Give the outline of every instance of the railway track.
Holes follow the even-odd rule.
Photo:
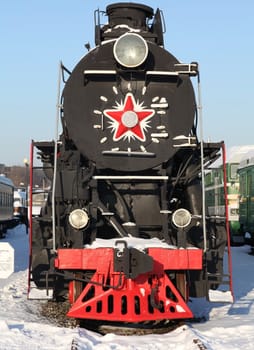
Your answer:
[[[174,331],[175,330],[180,327],[182,327],[182,331],[191,333],[189,341],[186,345],[186,349],[190,348],[198,350],[212,350],[211,346],[207,342],[205,339],[201,339],[192,328],[190,325],[181,323],[183,324],[174,327]],[[77,336],[73,338],[70,350],[82,350],[84,347],[84,338],[87,339],[87,332],[84,333],[85,329],[80,328],[78,332],[80,333]],[[125,328],[121,330],[118,329],[116,334],[125,335],[125,336],[132,335],[140,335],[140,336],[152,333],[159,333],[157,332],[152,332],[148,333],[148,332],[144,333],[144,330],[136,329],[136,331],[132,328],[123,327]],[[107,326],[108,333],[115,333],[116,329]],[[165,336],[173,330],[173,328],[169,329],[170,328],[164,328]],[[160,332],[162,334],[162,328]],[[116,348],[117,350],[117,346],[115,344]],[[106,328],[103,329],[106,330]]]
[[[206,342],[200,338],[191,325],[193,323],[197,323],[206,321],[203,318],[199,319],[194,319],[182,321],[173,321],[165,320],[157,322],[145,322],[138,324],[109,323],[94,321],[92,322],[91,320],[86,322],[82,321],[78,322],[76,320],[65,317],[69,306],[68,302],[61,303],[53,302],[48,302],[43,305],[41,312],[41,314],[53,323],[63,327],[72,328],[77,328],[78,334],[73,338],[70,350],[81,350],[84,346],[84,338],[87,338],[86,330],[90,330],[98,333],[102,335],[105,335],[109,333],[114,333],[115,335],[130,336],[134,335],[139,336],[154,334],[167,334],[181,327],[183,331],[191,332],[192,338],[192,346],[198,350],[213,350]]]
[[[196,344],[198,349],[201,350],[207,350],[209,349],[203,342],[200,338],[194,338],[193,341],[194,344]]]
[[[80,350],[81,346],[79,346],[79,342],[78,338],[74,338],[72,341],[71,346],[71,350]]]
[[[113,322],[115,323],[110,322],[91,320],[77,320],[67,317],[66,314],[69,309],[70,305],[68,301],[62,302],[49,301],[43,304],[42,303],[41,312],[42,316],[46,317],[50,322],[59,326],[70,328],[78,327],[94,331],[103,335],[108,333],[112,333],[120,335],[135,335],[156,334],[160,334],[169,332],[175,329],[184,324],[184,321],[172,321],[168,320],[154,321],[150,321],[139,323],[132,324],[134,323]]]

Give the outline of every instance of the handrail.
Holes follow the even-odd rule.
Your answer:
[[[223,174],[224,188],[225,206],[226,226],[227,239],[228,261],[229,281],[230,290],[232,295],[234,301],[233,285],[232,276],[232,259],[230,241],[230,232],[229,225],[228,204],[227,185],[227,177],[226,158],[226,150],[225,145],[226,144],[222,143],[222,147],[223,167]]]
[[[59,133],[58,129],[59,123],[59,111],[61,107],[60,103],[60,99],[61,79],[62,68],[62,64],[60,61],[59,67],[57,95],[56,110],[56,128],[55,132],[54,149],[54,170],[53,174],[52,191],[52,232],[53,250],[55,253],[56,249],[56,221],[55,208],[56,204],[55,202],[56,184],[57,164],[57,155],[58,151],[57,148],[58,141],[57,143]]]

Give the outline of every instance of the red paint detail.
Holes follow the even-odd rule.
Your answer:
[[[105,266],[110,266],[110,272],[113,273],[113,260],[114,248],[98,248],[94,249],[58,249],[58,256],[55,260],[55,267],[59,269],[82,270],[94,269],[99,271],[105,269]],[[202,257],[203,251],[200,249],[178,249],[156,248],[148,248],[148,255],[152,257],[154,261],[154,273],[161,271],[162,267],[166,270],[183,270],[202,269]]]
[[[72,280],[69,284],[69,301],[72,305],[73,304],[75,300],[74,299],[74,283]]]
[[[76,318],[98,319],[111,321],[138,322],[149,320],[172,319],[177,319],[192,318],[193,314],[171,281],[165,274],[157,276],[147,274],[138,276],[135,280],[125,279],[120,289],[115,290],[111,288],[107,290],[100,286],[89,283],[76,301],[72,306],[67,315]],[[154,302],[158,304],[162,304],[162,308],[158,309],[151,306],[151,301],[152,285],[148,282],[150,278],[156,278],[159,282],[154,297]],[[95,273],[91,282],[102,282],[105,276]],[[109,276],[111,281],[118,279],[119,275],[113,275]],[[170,297],[166,294],[170,292]]]
[[[55,266],[62,270],[94,270],[95,272],[91,280],[86,286],[67,314],[69,317],[108,320],[109,321],[138,322],[148,320],[173,319],[181,319],[194,317],[191,311],[171,280],[166,274],[164,270],[177,270],[202,269],[202,250],[196,249],[174,249],[152,248],[148,249],[148,254],[153,257],[154,263],[153,270],[148,273],[141,274],[135,279],[129,279],[114,270],[113,261],[114,248],[98,248],[96,249],[62,249],[58,250],[58,257],[55,262]],[[152,307],[151,299],[157,305],[162,305],[162,309]],[[71,299],[73,302],[73,284],[70,284]]]
[[[224,143],[222,143],[222,149],[223,167],[223,171],[224,191],[225,204],[226,222],[227,242],[228,263],[229,281],[229,285],[231,293],[234,301],[233,281],[232,280],[232,257],[231,252],[230,237],[229,218],[228,211],[229,213],[228,203],[228,199],[227,180],[227,176],[226,157],[226,148]]]
[[[113,121],[117,123],[117,127],[114,133],[113,140],[118,141],[125,136],[128,131],[131,131],[132,135],[137,138],[141,141],[145,141],[146,139],[144,132],[144,129],[141,122],[151,118],[155,114],[154,110],[150,109],[144,109],[138,108],[133,95],[130,93],[128,93],[125,98],[124,104],[121,109],[112,109],[104,110],[104,115]],[[123,114],[128,111],[135,112],[138,118],[138,124],[133,127],[128,127],[122,122],[122,118]]]
[[[29,259],[28,266],[29,270],[28,277],[28,296],[31,288],[31,276],[32,256],[32,234],[33,230],[32,219],[32,192],[30,189],[29,196],[29,202],[30,204],[28,209],[29,221]],[[29,184],[31,190],[33,187],[33,168],[34,148],[34,142],[33,139],[30,145],[30,160],[29,179]]]

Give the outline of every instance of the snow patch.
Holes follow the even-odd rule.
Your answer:
[[[8,241],[15,248],[15,272],[8,279],[0,280],[0,350],[70,350],[74,339],[78,346],[79,350],[194,350],[202,349],[217,350],[228,350],[239,349],[252,350],[254,341],[254,282],[250,277],[253,273],[254,257],[248,254],[251,249],[247,246],[232,248],[235,303],[231,304],[210,303],[203,298],[199,299],[192,299],[189,305],[195,316],[208,321],[197,323],[189,323],[165,334],[154,334],[138,336],[121,336],[110,333],[104,336],[78,327],[73,329],[54,326],[40,314],[40,307],[43,303],[36,300],[27,300],[27,289],[28,237],[25,232],[25,228],[19,227],[8,232],[7,236],[3,241]],[[132,244],[136,241],[131,239]]]

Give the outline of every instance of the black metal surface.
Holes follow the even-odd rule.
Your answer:
[[[175,73],[175,64],[179,62],[173,55],[160,46],[163,42],[160,12],[156,12],[152,26],[148,28],[146,20],[152,16],[154,10],[141,4],[119,3],[107,6],[107,12],[110,17],[109,24],[100,30],[100,44],[102,40],[114,39],[97,46],[79,61],[66,83],[63,93],[61,112],[63,131],[58,141],[57,156],[55,208],[56,222],[56,248],[76,248],[83,249],[97,238],[110,239],[132,236],[145,239],[156,238],[173,245],[192,246],[202,249],[204,244],[202,221],[201,177],[201,145],[197,138],[196,131],[197,126],[196,105],[193,87],[189,75]],[[34,220],[32,247],[32,270],[34,282],[40,287],[45,286],[45,275],[43,271],[53,269],[55,256],[52,252],[52,197],[50,194],[41,218]],[[121,67],[114,58],[113,52],[114,40],[127,31],[129,24],[134,28],[140,28],[140,35],[147,41],[149,52],[147,59],[140,67],[129,69]],[[153,267],[153,260],[144,253],[136,249],[125,246],[123,250],[115,249],[114,264],[115,271],[122,271],[127,278],[135,279],[139,274],[151,271]],[[207,221],[208,235],[213,236],[213,241],[208,240],[208,249],[216,249],[218,254],[208,254],[207,270],[214,273],[221,270],[226,237],[224,224],[215,228]],[[46,176],[52,180],[54,163],[54,141],[47,142],[34,142],[43,163]],[[205,296],[207,285],[204,270],[188,274],[190,279],[190,296]],[[195,217],[184,232],[177,232],[171,221],[173,212],[179,208],[185,208]],[[124,108],[138,116],[137,128],[124,129],[121,112],[119,118],[122,130],[119,125],[112,128],[112,116],[116,110],[123,112]],[[85,210],[89,218],[89,224],[85,229],[75,230],[68,221],[71,211],[78,208]],[[204,159],[204,166],[207,167],[219,157],[221,143],[203,143]],[[59,278],[57,282],[50,276],[48,284],[55,287],[55,294],[61,295],[67,284]],[[148,115],[147,124],[141,124],[144,110]],[[119,24],[125,24],[120,28],[114,28]],[[184,138],[175,139],[183,134]]]
[[[116,248],[114,249],[114,271],[119,272],[123,272],[127,279],[128,278],[134,279],[142,274],[152,271],[154,262],[152,258],[148,255],[143,252],[138,250],[134,248],[128,248],[125,241],[120,240],[116,242]],[[119,245],[125,248],[117,248]]]
[[[175,57],[157,45],[148,43],[149,51],[149,56],[144,67],[135,71],[129,72],[125,70],[119,70],[113,56],[113,42],[98,47],[89,53],[77,64],[65,86],[64,93],[64,119],[69,135],[82,155],[96,163],[97,168],[105,169],[106,168],[124,171],[137,171],[152,168],[168,161],[177,150],[173,147],[173,138],[179,135],[190,135],[194,124],[195,102],[193,88],[189,78],[185,77],[166,76],[147,76],[146,71],[174,71],[174,64],[178,62]],[[124,137],[116,141],[113,137],[111,125],[112,121],[106,117],[104,111],[116,109],[117,104],[124,103],[127,93],[131,93],[135,101],[150,110],[154,110],[154,116],[149,119],[149,127],[144,130],[145,140],[140,141],[135,135],[129,139]],[[116,70],[116,74],[110,75],[104,73],[84,76],[84,70]],[[164,131],[169,135],[164,138],[160,138],[155,143],[153,135],[157,133],[161,125],[165,126]],[[169,104],[167,108],[154,107],[153,99],[158,97],[157,106],[162,98]],[[116,148],[120,151],[125,151],[127,155],[116,156],[117,152],[110,155],[109,151]],[[155,155],[153,158],[145,157],[146,153],[141,151],[141,147],[145,148],[147,152]],[[142,92],[145,85],[147,90],[143,96]],[[97,115],[94,111],[98,111],[102,114]],[[140,152],[140,157],[135,153],[130,152]],[[165,115],[159,114],[162,109]],[[95,128],[94,125],[100,125],[100,128]],[[118,92],[116,96],[114,89]]]
[[[107,5],[106,12],[109,18],[109,26],[113,27],[117,25],[121,25],[125,24],[133,28],[146,29],[147,27],[147,19],[152,18],[153,14],[153,9],[145,5],[132,3],[116,3],[108,6]]]

